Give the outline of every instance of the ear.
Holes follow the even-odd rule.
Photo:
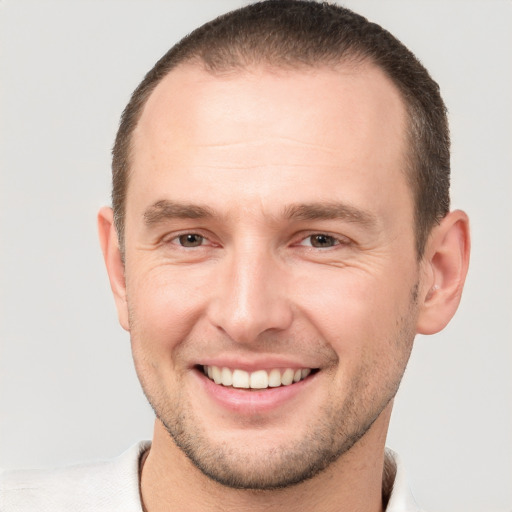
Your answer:
[[[422,263],[424,280],[423,282],[420,309],[417,326],[417,332],[421,334],[433,334],[443,329],[455,314],[459,304],[468,268],[470,248],[469,221],[467,215],[459,209],[445,216],[438,226],[433,229],[426,246]]]
[[[119,245],[118,238],[113,219],[113,212],[111,208],[107,207],[102,207],[98,214],[98,233],[105,263],[116,305],[120,324],[125,330],[129,331],[128,310],[126,295],[126,287],[124,266]]]

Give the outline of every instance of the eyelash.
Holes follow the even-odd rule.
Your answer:
[[[312,233],[301,239],[298,245],[309,248],[314,249],[331,249],[335,247],[349,245],[351,241],[347,237],[332,235],[325,232],[315,232],[317,233]],[[320,238],[322,237],[332,243],[332,245],[322,246],[323,245],[315,246],[312,241],[315,237]],[[308,245],[303,243],[309,240],[310,242]]]
[[[209,241],[209,238],[199,232],[193,231],[189,231],[187,232],[180,233],[168,238],[164,237],[161,241],[165,244],[170,244],[179,246],[180,248],[187,249],[191,248],[202,247],[206,244],[202,243],[205,241]],[[201,239],[201,243],[198,245],[187,246],[182,244],[180,240],[188,237],[193,237],[193,236],[197,237]],[[209,245],[215,245],[211,241]]]
[[[331,249],[335,247],[349,245],[352,241],[346,237],[332,235],[325,232],[318,232],[314,233],[311,233],[304,237],[301,237],[299,241],[293,244],[297,246],[305,247],[309,249]],[[192,249],[205,246],[206,245],[215,246],[216,244],[210,241],[208,237],[199,232],[191,231],[178,234],[169,239],[165,239],[162,241],[166,244],[171,244],[176,245],[184,249]],[[333,244],[332,245],[322,246],[314,246],[312,240],[315,237],[323,237]],[[201,239],[198,245],[185,246],[183,243],[185,237],[197,237]],[[309,240],[309,244],[303,243]],[[205,244],[204,241],[209,242],[209,244]]]

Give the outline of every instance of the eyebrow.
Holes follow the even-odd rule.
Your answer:
[[[309,203],[293,204],[285,207],[283,214],[284,218],[290,221],[329,220],[334,219],[343,220],[368,227],[374,227],[377,223],[377,218],[373,213],[360,209],[345,203],[325,203]],[[181,203],[168,200],[160,200],[147,208],[143,214],[145,225],[150,226],[172,219],[202,219],[215,217],[215,212],[208,207],[194,204]]]
[[[370,228],[377,224],[377,218],[373,213],[360,209],[348,204],[336,202],[334,203],[312,203],[291,205],[285,208],[284,216],[290,220],[304,221],[313,220],[327,220],[334,219],[343,220]]]
[[[146,226],[151,226],[170,219],[195,219],[210,218],[214,216],[213,211],[207,207],[190,204],[179,203],[167,200],[160,200],[147,208],[143,215]]]

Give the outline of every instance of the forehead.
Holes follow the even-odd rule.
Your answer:
[[[341,129],[343,123],[351,126],[354,131],[372,119],[394,131],[391,135],[399,139],[403,136],[404,104],[396,87],[380,68],[368,61],[360,63],[347,63],[332,67],[301,67],[297,69],[285,69],[262,65],[249,67],[220,74],[211,74],[198,64],[182,64],[168,74],[158,85],[148,99],[134,134],[135,146],[141,137],[154,136],[157,140],[162,133],[173,134],[173,144],[183,143],[192,135],[203,138],[205,142],[226,139],[235,132],[243,125],[244,130],[256,135],[258,129],[269,136],[280,128],[288,128],[302,121],[318,121],[310,126],[308,131],[316,130],[318,135],[329,135],[320,133],[322,124],[331,121]],[[277,126],[269,126],[266,120],[269,108],[282,114],[282,122]],[[207,121],[218,123],[222,131],[200,131]],[[335,132],[330,134],[333,138],[344,134]],[[399,122],[393,124],[393,118]]]
[[[156,192],[149,187],[161,186],[174,195],[180,195],[180,185],[184,195],[196,194],[202,202],[211,188],[224,180],[239,186],[240,198],[275,201],[273,184],[294,185],[297,193],[309,194],[308,200],[323,200],[320,196],[332,187],[331,174],[336,175],[352,194],[363,194],[361,183],[372,182],[376,193],[377,186],[395,180],[405,182],[404,172],[406,147],[406,110],[398,90],[379,68],[367,62],[362,64],[288,70],[259,66],[220,75],[209,74],[198,65],[181,65],[166,76],[148,99],[133,137],[132,172],[128,189],[127,207]]]

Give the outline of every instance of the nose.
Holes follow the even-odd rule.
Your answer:
[[[256,342],[265,334],[281,332],[286,330],[292,323],[293,315],[292,306],[287,293],[286,276],[283,266],[276,256],[272,255],[270,250],[249,248],[245,250],[235,251],[222,262],[222,270],[218,276],[216,292],[212,294],[214,298],[210,304],[209,312],[210,320],[213,324],[235,342],[245,344]]]

